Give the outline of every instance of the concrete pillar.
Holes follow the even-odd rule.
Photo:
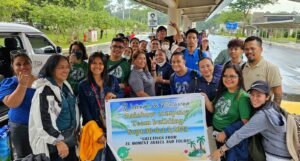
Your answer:
[[[182,24],[183,22],[183,27],[182,31],[185,32],[189,29],[188,28],[192,26],[192,24],[191,20],[188,20],[190,19],[186,16],[183,16],[183,18],[182,22],[183,20]]]
[[[181,21],[181,17],[180,10],[179,10],[175,7],[169,7],[168,10],[168,14],[169,22],[171,21],[176,23],[178,26],[179,27],[180,27]],[[171,26],[169,25],[167,26],[168,32],[168,36],[170,35],[174,35],[176,34],[176,30]]]

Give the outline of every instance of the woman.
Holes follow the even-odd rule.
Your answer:
[[[134,53],[136,51],[139,50],[139,39],[137,38],[134,38],[130,39],[130,46],[132,49]]]
[[[156,95],[159,96],[165,95],[169,95],[171,94],[170,83],[170,75],[174,72],[171,65],[167,62],[167,58],[166,54],[164,50],[159,49],[159,50],[156,51],[154,59],[156,61],[152,61],[155,63],[152,63],[152,71],[153,69],[156,73]]]
[[[4,79],[1,83],[0,88],[0,99],[6,106],[10,108],[8,113],[9,121],[8,123],[10,128],[12,142],[18,159],[23,158],[32,153],[30,146],[29,140],[28,129],[28,124],[31,101],[35,91],[32,87],[33,82],[38,78],[32,75],[32,63],[30,59],[27,54],[21,51],[15,51],[15,53],[12,53],[11,63],[15,76],[8,78]]]
[[[122,54],[122,58],[124,58],[130,63],[131,63],[132,55],[133,51],[131,47],[127,47],[129,48],[125,48],[124,52]]]
[[[145,55],[144,51],[136,50],[138,51],[134,52],[132,59],[133,67],[129,77],[129,85],[131,86],[132,90],[132,96],[135,97],[142,97],[155,96],[155,81],[154,79],[148,70],[146,59],[146,55]],[[155,74],[155,70],[151,72],[154,74]]]
[[[206,57],[205,57],[200,59],[198,64],[201,75],[201,76],[198,80],[198,87],[197,87],[199,90],[207,95],[209,100],[212,101],[213,101],[216,96],[217,92],[217,87],[218,87],[221,76],[222,70],[222,66],[220,65],[213,66],[213,62],[210,58]],[[208,127],[212,126],[212,113],[210,112],[206,109],[206,122]]]
[[[29,125],[30,143],[34,154],[44,153],[49,157],[51,161],[74,161],[78,160],[75,147],[77,144],[77,134],[79,122],[79,111],[77,105],[75,96],[70,85],[66,80],[70,70],[70,65],[67,58],[61,55],[52,55],[42,68],[39,74],[40,79],[35,82],[36,90],[34,97],[33,97],[29,120]]]
[[[216,97],[213,102],[210,101],[207,94],[203,93],[205,100],[205,105],[208,111],[214,113],[212,122],[214,130],[219,134],[216,137],[218,147],[229,137],[229,135],[237,129],[234,128],[236,123],[246,124],[250,117],[250,106],[248,94],[244,90],[243,78],[240,67],[237,65],[229,65],[225,66],[222,72],[222,78],[220,81],[217,92]],[[246,140],[238,145],[233,149],[227,152],[225,157],[227,161],[237,160],[241,161],[248,160],[248,141]]]
[[[85,61],[86,61],[88,57],[87,56],[86,49],[83,43],[79,41],[75,41],[70,45],[69,52],[69,59],[71,66],[71,70],[68,79],[67,79],[71,86],[75,94],[76,95],[77,95],[78,83],[85,78],[86,78],[88,65],[87,64]]]
[[[79,107],[82,114],[83,119],[82,126],[86,125],[89,121],[93,120],[97,122],[98,126],[104,131],[104,135],[98,139],[100,143],[105,144],[106,142],[106,138],[105,133],[106,135],[105,106],[105,100],[116,98],[122,98],[123,96],[122,90],[120,88],[117,80],[114,76],[108,75],[107,68],[107,57],[100,52],[95,52],[89,57],[88,66],[88,74],[87,79],[83,80],[79,85],[79,91],[81,91],[79,94]],[[103,151],[99,151],[94,161],[100,161]],[[115,159],[114,158],[110,151],[110,154],[105,154],[107,160]]]
[[[287,127],[286,119],[280,111],[280,107],[275,103],[271,101],[270,96],[270,88],[266,82],[262,81],[255,81],[249,90],[251,103],[254,109],[254,114],[247,124],[246,124],[233,134],[221,148],[213,152],[211,156],[213,159],[217,159],[221,157],[225,152],[229,150],[243,140],[252,136],[259,133],[263,136],[262,139],[262,145],[264,149],[266,156],[266,161],[289,161],[292,159],[289,153],[287,148],[286,137],[286,125]]]
[[[210,51],[209,50],[209,41],[207,37],[203,37],[205,38],[202,38],[200,46],[200,50],[204,53],[206,53],[206,55],[210,58],[212,58],[212,55]]]
[[[239,39],[233,39],[231,40],[230,40],[227,46],[228,46],[228,49],[229,55],[231,59],[231,60],[226,63],[225,64],[225,65],[230,63],[231,64],[236,64],[240,66],[241,68],[245,63],[245,61],[243,61],[242,56],[242,55],[244,52],[244,41],[243,41]]]

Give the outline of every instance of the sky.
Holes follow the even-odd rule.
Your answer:
[[[287,0],[278,0],[275,4],[271,5],[267,5],[261,8],[253,9],[252,12],[266,12],[268,11],[272,13],[281,12],[290,12],[288,13],[295,11],[299,13],[300,13],[300,2],[296,2]]]

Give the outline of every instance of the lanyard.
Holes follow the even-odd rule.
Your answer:
[[[98,93],[97,95],[96,89],[93,83],[91,83],[91,86],[94,92],[97,102],[98,105],[101,111],[103,111],[101,104],[101,100],[99,100]]]

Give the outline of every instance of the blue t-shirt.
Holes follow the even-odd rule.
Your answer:
[[[198,65],[199,57],[199,51],[200,51],[198,48],[194,50],[193,54],[189,54],[188,49],[185,49],[184,51],[184,55],[186,63],[186,67],[187,67],[191,69],[197,70],[200,73]],[[202,53],[202,57],[207,57],[207,54],[206,53]]]
[[[192,69],[188,69],[185,75],[181,76],[176,75],[176,73],[174,73],[174,78],[172,81],[170,78],[171,93],[174,94],[180,94],[193,93],[193,92],[196,87],[192,87],[195,86],[192,82],[193,78],[192,77],[192,73],[191,75]],[[194,72],[196,73],[196,77],[200,77],[199,73],[197,72],[198,73]]]
[[[28,88],[27,88],[25,96],[21,105],[15,108],[10,108],[9,112],[8,113],[9,121],[16,123],[22,124],[24,125],[28,125],[29,115],[31,104],[32,98],[34,94],[35,90],[36,89]],[[5,79],[1,82],[0,89],[0,101],[3,101],[4,97],[14,92],[18,85],[18,81],[16,76],[9,78]]]

